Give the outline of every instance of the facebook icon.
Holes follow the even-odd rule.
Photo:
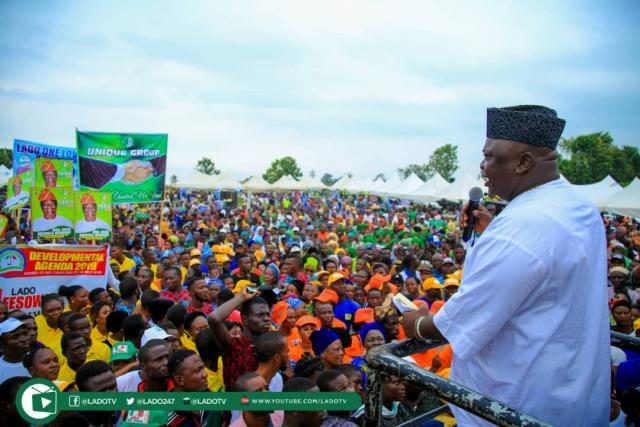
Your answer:
[[[79,407],[80,405],[80,397],[78,396],[69,396],[69,407]]]

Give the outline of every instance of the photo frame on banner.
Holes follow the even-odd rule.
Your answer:
[[[76,190],[79,188],[78,179],[77,150],[73,147],[56,146],[17,139],[15,139],[13,146],[13,169],[14,177],[26,171],[35,169],[35,163],[37,158],[60,159],[72,162],[73,178],[71,186]],[[58,186],[62,186],[59,182]]]
[[[34,179],[34,187],[42,188],[61,187],[73,187],[73,162],[69,160],[52,159],[40,157],[35,160]]]
[[[33,181],[33,170],[27,170],[22,173],[12,177],[8,180],[6,208],[11,210],[20,208],[28,204],[30,200],[30,192]]]
[[[31,219],[31,228],[34,239],[46,239],[50,240],[72,238],[74,237],[74,228],[73,224],[74,214],[74,202],[73,189],[70,187],[59,187],[57,188],[32,188],[31,193],[32,206]]]
[[[83,241],[106,241],[111,240],[112,232],[112,198],[111,193],[94,191],[81,191],[75,193],[75,201],[74,206],[75,216],[75,234],[76,240]]]
[[[80,179],[80,187],[81,191],[94,190],[112,193],[112,203],[116,204],[135,203],[154,203],[163,201],[164,195],[167,149],[168,136],[164,134],[135,134],[84,132],[76,131],[78,160]]]

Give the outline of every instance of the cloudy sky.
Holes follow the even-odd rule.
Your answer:
[[[640,2],[636,1],[481,1],[440,2],[326,1],[199,2],[152,1],[70,1],[66,2],[4,1],[0,3],[0,147],[11,147],[14,138],[68,146],[74,145],[74,129],[93,131],[169,133],[169,172],[186,178],[200,157],[210,156],[219,168],[241,178],[264,171],[273,159],[291,154],[306,172],[341,174],[348,172],[370,179],[380,172],[390,173],[410,163],[425,163],[435,148],[446,143],[458,145],[462,170],[476,173],[483,141],[486,107],[528,103],[554,107],[567,122],[564,137],[602,130],[610,131],[618,145],[640,145]]]

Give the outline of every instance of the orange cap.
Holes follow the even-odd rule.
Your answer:
[[[283,300],[273,305],[272,310],[272,319],[275,324],[280,325],[286,320],[289,306],[287,302]]]
[[[56,169],[52,162],[49,159],[42,164],[41,169],[42,172],[56,172]]]
[[[315,325],[318,330],[320,327],[320,320],[312,316],[308,315],[304,315],[297,320],[295,324],[298,327],[305,326],[303,325],[311,324]]]
[[[358,324],[359,323],[369,323],[374,321],[374,312],[373,308],[360,308],[362,309],[358,309],[355,313],[354,323]]]
[[[335,282],[337,281],[346,279],[346,277],[342,274],[337,272],[330,275],[328,281],[328,285],[330,286]]]
[[[315,301],[320,302],[327,302],[331,303],[335,306],[339,301],[339,299],[338,295],[334,290],[326,288],[316,297],[314,299]]]
[[[82,205],[91,204],[96,204],[95,200],[90,193],[85,193],[81,198],[80,202]]]
[[[392,276],[388,275],[384,276],[379,273],[377,273],[373,275],[369,281],[368,285],[370,289],[373,288],[381,289],[384,283],[389,282]]]
[[[452,277],[448,277],[444,282],[443,287],[455,286],[458,287],[460,286],[460,283],[458,279]]]
[[[40,194],[38,198],[39,202],[50,201],[57,201],[56,197],[55,196],[50,190],[46,189],[44,189]]]

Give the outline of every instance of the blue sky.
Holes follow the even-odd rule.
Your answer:
[[[264,171],[273,159],[286,155],[296,157],[304,172],[341,174],[348,172],[371,179],[379,172],[389,174],[410,163],[425,163],[435,148],[446,143],[457,144],[463,172],[476,173],[484,138],[486,107],[520,104],[543,104],[556,109],[567,122],[564,137],[597,131],[610,131],[618,145],[640,145],[640,1],[439,2],[388,2],[370,1],[134,2],[70,2],[3,1],[0,9],[0,147],[10,147],[14,138],[68,146],[74,145],[74,130],[169,133],[169,172],[186,179],[199,157],[210,156],[219,168],[241,178]]]

